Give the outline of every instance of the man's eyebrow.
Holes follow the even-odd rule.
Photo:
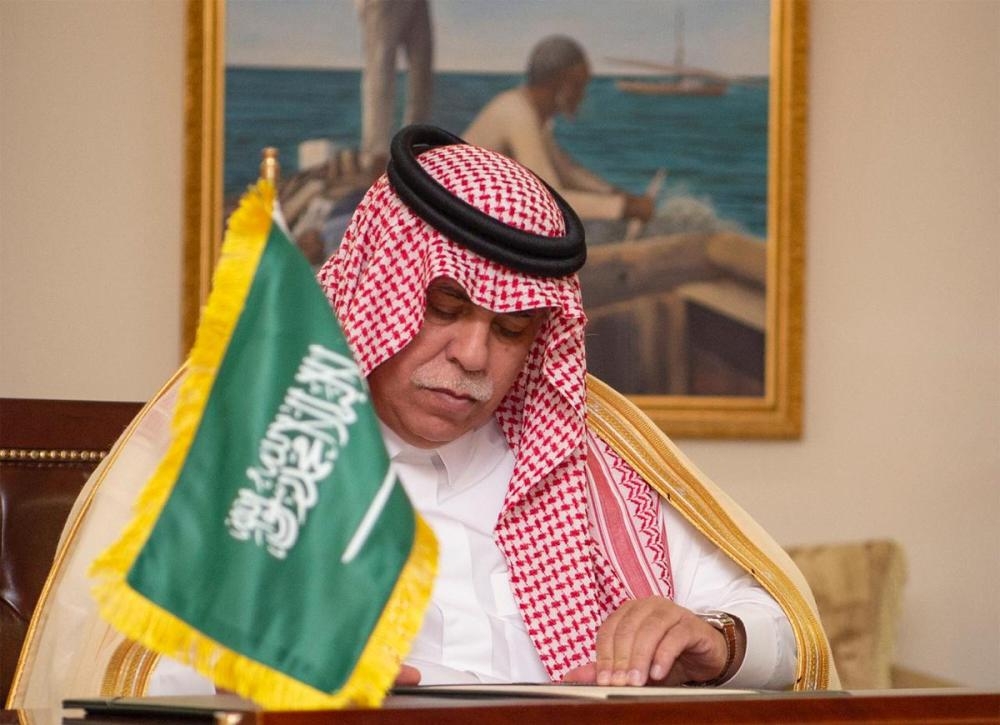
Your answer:
[[[533,318],[537,316],[548,312],[548,308],[532,308],[532,309],[502,313],[506,316],[524,318]]]

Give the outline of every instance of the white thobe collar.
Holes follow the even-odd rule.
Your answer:
[[[436,468],[443,467],[443,473],[440,477],[437,500],[441,502],[470,488],[489,476],[503,461],[509,449],[508,445],[495,419],[491,417],[486,423],[451,442],[433,449],[421,448],[409,444],[383,423],[379,423],[390,460],[402,463],[430,465]]]

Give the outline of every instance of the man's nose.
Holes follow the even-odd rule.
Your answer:
[[[469,372],[479,372],[486,369],[489,355],[490,321],[471,319],[454,326],[454,334],[447,348],[448,359]]]

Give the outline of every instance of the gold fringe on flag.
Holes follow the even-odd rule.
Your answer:
[[[437,558],[437,543],[428,525],[417,515],[412,549],[383,611],[355,667],[344,686],[336,692],[325,693],[221,645],[130,588],[125,578],[149,537],[179,475],[194,438],[220,366],[244,306],[271,228],[275,194],[273,183],[263,179],[248,190],[239,207],[230,217],[208,304],[202,314],[173,419],[171,445],[136,503],[137,512],[119,540],[93,562],[89,574],[97,580],[93,592],[102,616],[125,635],[152,650],[190,665],[220,686],[248,698],[270,710],[331,709],[349,706],[376,707],[383,701],[421,624],[432,588]]]

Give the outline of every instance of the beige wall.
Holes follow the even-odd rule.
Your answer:
[[[795,442],[681,441],[686,451],[786,544],[890,536],[902,542],[911,561],[901,628],[900,662],[972,685],[1000,685],[1000,261],[1000,2],[992,0],[818,0],[812,6],[805,435]],[[1,0],[0,22],[0,395],[131,399],[148,398],[177,363],[181,200],[183,13],[180,1],[48,2]]]
[[[81,398],[148,399],[179,361],[183,78],[183,3],[178,0],[74,0],[66,1],[0,0],[0,395]]]

